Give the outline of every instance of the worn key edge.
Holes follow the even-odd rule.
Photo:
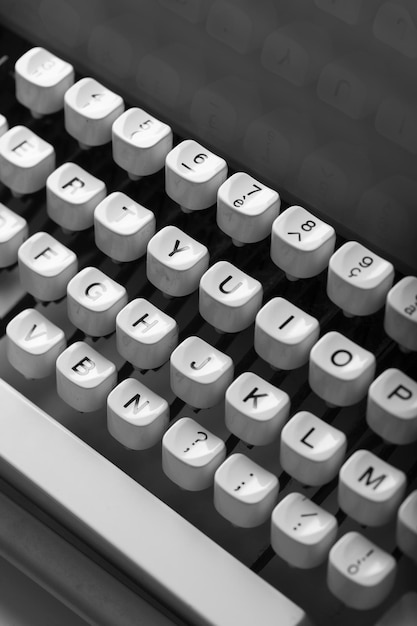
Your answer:
[[[166,598],[172,609],[200,626],[229,626],[232,622],[243,626],[261,623],[265,626],[308,626],[312,623],[301,608],[263,580],[162,502],[5,382],[0,379],[0,471],[4,476],[58,519],[153,593]]]

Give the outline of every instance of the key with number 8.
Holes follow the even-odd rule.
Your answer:
[[[179,203],[184,212],[189,212],[208,208],[216,202],[218,188],[227,178],[227,165],[225,161],[193,140],[185,140],[168,153],[165,164],[166,192],[172,199]]]

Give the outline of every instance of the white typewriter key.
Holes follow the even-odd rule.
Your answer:
[[[387,611],[382,616],[374,626],[414,626],[417,622],[417,591],[408,591],[401,596],[394,604],[390,605]]]
[[[194,491],[206,489],[212,485],[215,472],[226,456],[226,449],[224,441],[208,431],[191,418],[183,417],[174,423],[165,434],[162,441],[162,466],[165,473],[172,481],[184,489]]]
[[[339,482],[338,495],[339,505],[348,515],[362,524],[372,526],[380,526],[390,521],[395,514],[404,496],[405,492],[407,479],[405,474],[367,450],[357,450],[342,466],[339,475]]]
[[[261,283],[227,261],[219,261],[205,272],[201,278],[199,288],[199,310],[202,317],[215,328],[223,332],[239,332],[252,324],[262,303],[263,291]]]
[[[115,365],[86,343],[82,342],[76,342],[64,350],[56,360],[56,371],[57,391],[60,397],[70,406],[80,412],[91,412],[103,408],[106,404],[107,396],[117,383],[117,373]]]
[[[271,546],[278,555],[292,566],[304,569],[314,568],[325,561],[331,547],[336,540],[338,525],[335,517],[300,493],[294,492],[288,495],[274,508],[271,518]]]
[[[233,380],[234,367],[232,359],[198,337],[188,337],[171,353],[170,366],[171,388],[176,395],[191,406],[197,408],[208,408],[216,405],[223,399],[227,388]]]
[[[107,397],[107,424],[110,434],[123,445],[131,450],[142,450],[150,448],[159,442],[169,423],[169,406],[166,400],[158,395],[134,378],[127,378],[117,385]]]
[[[0,136],[4,135],[7,131],[9,127],[8,124],[6,117],[4,115],[0,114]]]
[[[34,133],[30,129],[23,126],[15,126],[0,137],[0,180],[5,185],[16,195],[28,194],[38,191],[44,187],[48,176],[55,169],[55,152],[53,146],[45,141]]]
[[[54,171],[48,178],[46,187],[47,197],[47,212],[49,217],[64,229],[71,231],[79,231],[84,230],[92,226],[94,222],[94,208],[106,197],[106,188],[105,183],[87,172],[77,164],[67,162]]]
[[[401,505],[398,511],[396,531],[396,538],[397,544],[404,554],[405,554],[415,562],[417,563],[417,490],[413,490]]]
[[[217,223],[220,229],[232,238],[235,244],[254,243],[262,240],[270,235],[273,223],[280,211],[280,198],[277,192],[267,187],[246,173],[238,172],[226,180],[218,189],[217,202]]]
[[[214,488],[214,506],[219,513],[233,524],[240,527],[249,528],[257,526],[265,522],[269,518],[278,498],[279,482],[276,476],[263,468],[244,455],[237,453],[228,457],[215,473]]]
[[[330,404],[340,406],[349,406],[358,402],[366,395],[375,373],[376,361],[374,355],[350,340],[338,332],[332,331],[322,337],[313,347],[310,354],[309,383],[314,392]]]
[[[31,111],[32,115],[36,117],[57,112],[63,108],[65,92],[74,84],[74,71],[72,65],[62,60],[43,48],[35,47],[28,51],[16,61],[15,68],[16,99]]]
[[[417,351],[417,277],[411,276],[407,276],[401,280],[389,291],[387,296],[384,323],[385,332],[405,351]]]
[[[341,537],[331,549],[329,555],[327,575],[327,583],[330,590],[343,604],[355,609],[364,610],[376,607],[388,596],[394,584],[396,575],[396,562],[394,558],[362,535],[356,532],[349,532]]]
[[[40,379],[48,376],[54,372],[56,359],[66,346],[64,332],[35,309],[26,309],[13,318],[6,328],[7,341],[6,346],[8,359],[12,366],[28,379]]]
[[[369,387],[366,415],[367,422],[370,428],[384,439],[394,444],[407,444],[417,440],[417,383],[398,369],[391,368],[383,372]]]
[[[392,264],[372,252],[361,244],[353,241],[346,243],[334,253],[329,262],[329,267],[327,283],[327,296],[348,315],[368,315],[374,313],[381,308],[384,304],[387,293],[392,285],[394,277],[394,269]]]
[[[80,80],[67,90],[64,101],[65,127],[68,133],[78,141],[81,147],[85,148],[102,145],[111,141],[113,122],[124,112],[124,103],[122,98],[102,85],[92,78],[87,77]]]
[[[117,349],[120,355],[135,367],[141,369],[154,369],[159,367],[169,360],[171,354],[178,343],[178,327],[177,322],[145,299],[140,298],[130,301],[118,314],[116,320],[116,331]]]
[[[205,246],[174,226],[167,226],[155,234],[149,242],[147,250],[147,278],[157,288],[169,296],[182,296],[189,295],[198,288],[201,277],[208,268],[209,260],[209,252]]]
[[[289,279],[309,278],[317,275],[325,269],[334,250],[336,236],[333,228],[300,206],[292,206],[278,216],[272,225],[271,248],[271,258],[274,263],[285,272]]]
[[[255,323],[254,348],[258,355],[274,367],[279,369],[288,370],[294,369],[303,365],[308,361],[311,349],[318,339],[320,331],[319,322],[313,317],[283,298],[277,297],[272,299],[263,306],[257,314]]]
[[[343,462],[347,446],[347,440],[345,434],[327,423],[308,411],[301,411],[293,416],[284,427],[281,434],[280,461],[283,469],[289,474],[305,485],[319,486],[332,480],[337,474]]]
[[[193,140],[185,140],[167,154],[165,166],[166,193],[186,211],[193,211],[205,209],[216,203],[218,188],[227,178],[227,165],[225,161]]]
[[[78,271],[78,261],[75,253],[46,232],[37,232],[24,242],[19,249],[18,253],[19,273],[21,283],[25,290],[41,301],[57,301],[66,295],[68,283]]]
[[[13,265],[17,262],[19,246],[28,238],[28,226],[26,220],[22,217],[9,209],[0,202],[0,269]]]
[[[95,267],[87,267],[82,270],[71,279],[67,286],[67,310],[69,320],[78,328],[88,335],[95,337],[108,335],[116,330],[116,316],[127,303],[128,299],[126,289]]]
[[[98,248],[113,260],[121,262],[127,262],[135,260],[143,256],[146,252],[148,242],[155,233],[155,217],[153,213],[121,192],[113,192],[98,204],[94,211],[94,224],[95,242]]]
[[[249,444],[258,445],[265,445],[271,443],[279,434],[289,415],[290,405],[290,399],[287,393],[276,387],[252,372],[244,372],[227,389],[225,397],[225,423],[230,432]]]
[[[171,127],[139,108],[130,108],[114,121],[112,129],[112,137],[113,159],[120,167],[128,172],[129,176],[133,179],[152,174],[158,171],[164,167],[167,154],[172,149],[173,139]]]

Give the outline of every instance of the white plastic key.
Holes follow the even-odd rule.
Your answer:
[[[405,351],[417,351],[417,277],[411,276],[407,276],[401,280],[389,291],[387,296],[384,323],[385,332]]]
[[[262,524],[269,518],[278,498],[279,482],[276,476],[242,454],[238,453],[228,457],[215,473],[214,482],[214,505],[217,511],[234,525],[245,528],[251,528]]]
[[[304,365],[308,360],[311,349],[318,339],[320,331],[319,323],[316,318],[308,314],[284,298],[278,297],[272,299],[263,306],[257,314],[255,324],[254,347],[259,356],[276,368],[290,370]]]
[[[205,272],[201,278],[199,288],[199,308],[200,314],[204,319],[218,330],[224,332],[239,332],[252,324],[262,303],[263,291],[261,283],[227,261],[219,261]]]
[[[116,316],[127,303],[128,299],[126,289],[121,285],[109,277],[100,270],[94,267],[86,267],[73,277],[67,286],[67,310],[69,320],[78,328],[88,335],[95,337],[108,335],[115,331],[116,325]]]
[[[393,283],[394,275],[394,268],[391,263],[378,256],[361,244],[351,241],[346,243],[333,254],[329,262],[329,267],[327,285],[327,296],[348,315],[370,315],[380,309],[384,304],[386,296]]]
[[[216,405],[223,399],[227,388],[233,380],[234,365],[231,358],[210,345],[199,337],[188,337],[171,353],[170,364],[171,389],[176,395],[191,406],[197,408],[208,408]]]
[[[166,156],[172,148],[173,140],[171,127],[137,107],[128,109],[113,122],[112,135],[113,159],[122,169],[126,170],[131,178],[135,179],[155,173],[164,167]]]
[[[0,202],[0,269],[13,265],[17,262],[19,246],[28,238],[28,226],[26,220],[22,217],[9,209]]]
[[[15,65],[15,75],[16,99],[31,111],[32,115],[36,117],[57,112],[63,108],[65,92],[74,84],[74,71],[72,65],[62,60],[43,48],[36,47],[29,50],[18,59]]]
[[[349,406],[360,401],[366,394],[375,374],[376,361],[374,355],[336,331],[331,331],[322,337],[313,347],[310,353],[309,384],[314,392],[330,404],[340,406]]]
[[[86,343],[80,341],[72,344],[61,353],[56,361],[56,375],[57,391],[60,397],[70,406],[80,412],[91,412],[103,408],[106,403],[107,396],[117,383],[117,373],[115,365]]]
[[[6,329],[6,346],[8,359],[12,366],[28,379],[40,379],[48,376],[54,372],[56,359],[66,346],[66,340],[63,331],[35,309],[27,309],[22,311],[9,322]]]
[[[390,368],[382,373],[371,385],[369,389],[366,413],[367,422],[370,428],[384,439],[394,444],[408,444],[417,440],[417,382],[398,369]]]
[[[407,482],[406,475],[401,471],[381,459],[374,454],[366,450],[356,450],[342,466],[339,475],[339,485],[338,494],[339,506],[350,516],[362,524],[373,526],[383,525],[393,518],[404,496]]]
[[[278,216],[272,225],[271,248],[271,260],[284,271],[289,279],[309,278],[317,275],[323,271],[327,266],[334,249],[336,236],[333,228],[300,206],[292,206]]]
[[[294,415],[284,427],[281,434],[280,455],[280,461],[283,469],[289,474],[305,485],[319,486],[331,481],[337,474],[344,459],[347,447],[347,440],[344,433],[307,411],[301,411]]]
[[[169,360],[171,354],[178,343],[178,326],[176,321],[145,299],[137,298],[128,303],[118,314],[116,320],[116,331],[117,349],[120,355],[135,367],[141,369],[154,369],[159,367]]]
[[[112,128],[113,122],[124,112],[124,103],[122,98],[99,83],[94,79],[87,77],[80,80],[67,90],[64,101],[65,125],[67,132],[77,140],[82,148],[102,145],[111,141]]]
[[[37,299],[48,302],[59,300],[66,295],[68,283],[78,271],[78,261],[75,253],[46,232],[37,232],[24,242],[18,250],[19,275],[22,286]]]
[[[7,475],[24,493],[40,503],[53,515],[79,533],[84,540],[93,541],[98,550],[153,594],[165,596],[167,605],[187,621],[200,626],[211,624],[226,626],[237,623],[241,626],[252,626],[255,622],[267,626],[275,626],[279,614],[280,626],[309,626],[310,622],[304,611],[227,552],[140,485],[4,382],[0,380],[0,456],[3,475]],[[195,576],[195,562],[204,564],[199,576]],[[34,454],[33,450],[42,450],[42,455]]]
[[[98,248],[113,260],[120,262],[127,262],[135,260],[143,256],[146,252],[148,242],[155,233],[155,216],[152,212],[133,200],[122,192],[113,192],[98,204],[94,211],[94,226],[95,242]]]
[[[304,569],[314,568],[325,561],[331,547],[336,539],[338,527],[335,517],[300,493],[293,492],[280,501],[274,509],[271,518],[271,546],[278,555],[292,566]]]
[[[193,140],[185,140],[167,154],[165,166],[166,193],[186,211],[195,211],[205,209],[215,204],[219,187],[227,178],[227,165],[225,161]]]
[[[149,281],[164,293],[170,296],[182,296],[189,295],[198,288],[201,277],[207,269],[209,262],[209,252],[205,246],[174,226],[167,226],[156,233],[148,243],[147,254],[147,276]]]
[[[277,438],[289,415],[290,405],[290,399],[287,393],[276,387],[252,372],[245,372],[238,377],[228,388],[225,395],[225,423],[230,432],[250,445],[267,445]]]
[[[215,472],[226,456],[226,448],[223,440],[205,429],[192,418],[184,417],[176,421],[165,434],[162,441],[162,468],[166,475],[175,483],[185,490],[196,491],[206,489],[212,485]]]
[[[404,554],[405,554],[415,562],[417,563],[417,490],[413,490],[408,496],[401,505],[398,510],[396,530],[396,538],[397,544]]]
[[[106,197],[106,186],[104,182],[92,175],[76,164],[68,162],[60,166],[47,179],[47,213],[50,218],[64,229],[71,231],[79,231],[84,230],[92,226],[94,222],[94,209]]]
[[[328,562],[327,581],[330,591],[347,606],[355,609],[364,610],[376,607],[388,596],[394,584],[396,575],[396,562],[394,558],[362,535],[356,532],[349,532],[341,537],[331,549]]]
[[[9,127],[8,124],[6,117],[4,115],[0,114],[0,136],[1,136],[6,133]]]
[[[46,180],[55,167],[55,152],[53,146],[41,138],[28,128],[19,125],[12,128],[0,137],[0,180],[5,185],[16,195],[30,194],[40,190],[45,186]]]
[[[111,435],[124,446],[132,450],[145,450],[160,442],[169,422],[169,407],[166,400],[148,388],[141,382],[133,378],[127,378],[117,385],[110,393],[107,398],[107,426]]]
[[[280,212],[280,198],[277,192],[267,187],[246,173],[239,172],[234,174],[219,187],[217,197],[217,223],[220,229],[232,238],[233,242],[237,245],[258,242],[268,237],[271,232],[272,224]]]

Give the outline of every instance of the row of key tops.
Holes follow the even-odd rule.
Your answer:
[[[77,411],[88,412],[107,406],[108,430],[115,439],[131,450],[144,450],[162,441],[162,466],[167,476],[184,490],[197,491],[214,485],[214,506],[221,515],[237,526],[251,528],[271,519],[271,544],[274,552],[295,567],[312,568],[328,559],[328,584],[333,593],[349,606],[364,609],[379,605],[394,585],[396,560],[360,533],[349,532],[336,541],[338,522],[334,515],[299,493],[291,493],[278,503],[279,481],[276,476],[241,453],[230,454],[225,442],[190,417],[182,417],[169,427],[169,403],[132,376],[118,382],[117,366],[83,340],[115,334],[118,353],[133,368],[152,371],[169,361],[171,388],[176,397],[195,409],[210,408],[224,401],[226,426],[233,436],[254,447],[279,441],[282,470],[303,484],[322,486],[338,477],[339,509],[362,525],[381,526],[397,515],[397,544],[406,555],[417,562],[417,490],[406,496],[407,475],[368,450],[357,450],[346,461],[347,441],[345,433],[305,410],[290,417],[291,396],[249,370],[234,378],[233,359],[196,335],[180,340],[178,322],[141,296],[129,302],[126,288],[92,265],[79,270],[76,254],[45,231],[28,236],[27,220],[0,204],[0,269],[18,264],[21,286],[41,304],[66,298],[68,319],[78,329],[68,346],[64,332],[34,307],[19,312],[7,324],[7,353],[10,363],[27,378],[44,378],[56,370],[57,394]],[[253,346],[257,355],[276,370],[291,371],[308,363],[308,386],[331,407],[347,407],[367,398],[366,419],[370,428],[387,442],[399,445],[417,441],[417,382],[398,368],[388,368],[375,378],[376,356],[335,330],[320,337],[320,321],[282,297],[272,297],[262,306],[265,285],[229,262],[211,258],[207,247],[173,224],[156,230],[155,214],[119,190],[107,195],[106,184],[75,163],[66,162],[55,170],[55,149],[26,126],[8,127],[6,118],[0,116],[0,180],[16,197],[46,188],[47,216],[66,232],[94,229],[95,244],[106,256],[123,265],[146,256],[146,279],[169,298],[187,296],[198,290],[199,315],[221,333],[237,333],[254,325]],[[66,131],[85,149],[112,142],[113,159],[134,181],[165,168],[166,193],[187,213],[217,206],[217,225],[238,247],[271,238],[270,258],[290,281],[314,277],[327,269],[327,297],[348,316],[370,316],[385,306],[384,333],[405,352],[417,351],[417,277],[405,276],[394,285],[394,266],[358,242],[350,241],[335,250],[336,236],[333,228],[300,206],[293,206],[280,213],[280,195],[243,171],[228,177],[226,161],[191,139],[174,146],[171,128],[137,107],[124,111],[123,99],[89,77],[74,83],[73,67],[40,47],[31,49],[15,65],[16,98],[38,118],[64,109]],[[303,517],[302,532],[293,521]]]

